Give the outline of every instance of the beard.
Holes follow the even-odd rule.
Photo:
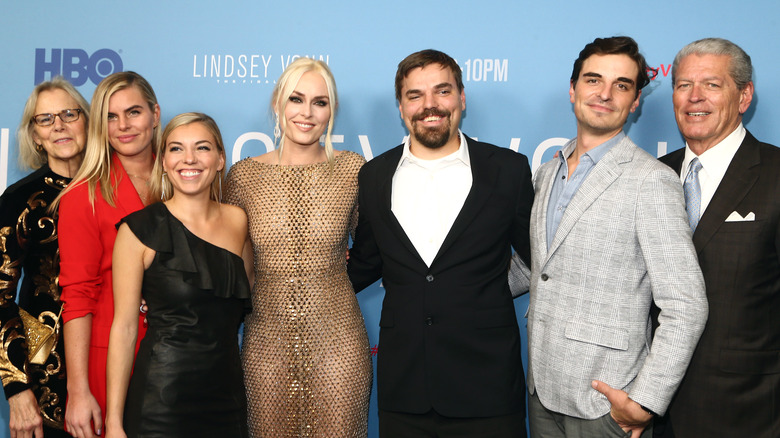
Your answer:
[[[433,149],[437,149],[443,147],[450,139],[451,120],[450,118],[451,112],[444,110],[428,109],[417,115],[412,120],[412,133],[415,139],[426,148]],[[437,116],[443,118],[446,122],[435,128],[421,126],[417,122],[422,120],[430,116]]]

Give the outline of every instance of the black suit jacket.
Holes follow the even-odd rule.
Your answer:
[[[380,321],[380,338],[378,360],[378,397],[380,410],[422,414],[433,408],[438,414],[454,417],[488,417],[524,412],[525,390],[518,325],[507,281],[507,273],[512,246],[529,263],[529,217],[534,196],[527,157],[515,152],[467,138],[473,183],[464,205],[430,267],[422,260],[391,210],[392,180],[404,148],[400,145],[368,162],[359,173],[359,220],[349,262],[349,276],[357,292],[382,277],[385,292]]]
[[[693,239],[705,280],[709,305],[709,319],[679,390],[670,407],[670,417],[675,435],[679,437],[780,437],[780,148],[758,141],[748,132],[696,228]],[[679,173],[684,156],[684,148],[660,158]],[[756,215],[753,222],[725,222],[734,211],[743,217],[752,212]]]

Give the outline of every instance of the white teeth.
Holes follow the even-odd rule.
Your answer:
[[[440,118],[439,116],[431,116],[424,118],[424,121],[427,122],[437,121],[441,119]]]
[[[310,124],[298,123],[296,122],[295,124],[298,126],[300,126],[302,128],[311,128],[315,125],[312,124]]]
[[[703,116],[711,114],[708,112],[690,112],[686,114],[690,116]]]
[[[185,177],[190,177],[199,175],[202,172],[198,171],[181,171],[180,174]]]

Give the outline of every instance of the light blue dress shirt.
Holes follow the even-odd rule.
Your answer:
[[[569,204],[590,172],[609,150],[625,138],[626,134],[622,131],[614,137],[585,153],[580,159],[579,164],[567,182],[568,171],[567,158],[561,153],[557,156],[561,163],[555,177],[551,191],[547,211],[547,248],[549,249],[564,213]],[[571,153],[575,153],[575,147]]]

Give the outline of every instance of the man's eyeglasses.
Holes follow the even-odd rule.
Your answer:
[[[56,117],[59,117],[61,121],[65,123],[69,123],[74,122],[78,120],[82,111],[81,109],[67,109],[55,114],[40,114],[33,116],[31,120],[37,125],[42,127],[51,125],[55,123]]]

